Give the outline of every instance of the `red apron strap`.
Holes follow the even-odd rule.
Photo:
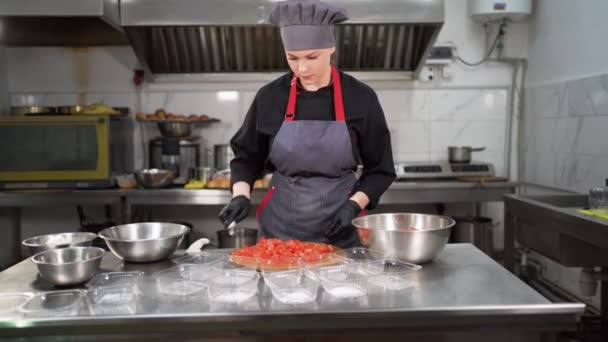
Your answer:
[[[332,64],[331,68],[333,84],[334,94],[334,103],[335,117],[336,121],[345,121],[345,115],[343,102],[342,89],[340,75],[337,69]]]
[[[335,121],[345,121],[345,115],[343,102],[342,89],[339,71],[331,64],[331,72],[333,84],[334,94],[334,101]],[[296,106],[297,90],[297,78],[294,74],[290,84],[290,89],[288,102],[286,111],[284,121],[294,121],[295,115]]]
[[[294,73],[294,75],[290,84],[290,90],[288,102],[284,121],[293,121],[295,116],[296,103],[297,89],[297,78]]]

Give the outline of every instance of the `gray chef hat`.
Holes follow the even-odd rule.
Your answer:
[[[348,19],[346,11],[328,4],[319,0],[288,0],[277,2],[272,9],[269,18],[269,22],[280,27],[281,35],[283,44],[286,50],[304,50],[329,48],[335,46],[335,41],[333,31],[334,25],[342,22]]]

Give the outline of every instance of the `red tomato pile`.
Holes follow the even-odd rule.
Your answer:
[[[265,260],[277,260],[297,257],[301,258],[305,261],[316,261],[320,259],[319,257],[325,254],[334,252],[334,247],[328,244],[311,242],[305,242],[297,240],[292,240],[284,241],[277,239],[270,239],[260,238],[255,246],[245,246],[232,252],[232,256],[254,258]]]

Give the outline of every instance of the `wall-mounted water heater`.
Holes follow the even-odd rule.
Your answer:
[[[524,20],[530,16],[532,12],[532,0],[505,0],[501,1],[489,0],[469,0],[468,2],[469,12],[472,18],[476,21],[484,23],[489,22],[506,20],[515,22]]]

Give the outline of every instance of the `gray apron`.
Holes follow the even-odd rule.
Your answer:
[[[302,120],[298,121],[294,120],[297,94],[297,79],[295,75],[291,82],[290,93],[285,118],[273,142],[269,159],[275,167],[271,182],[271,187],[256,212],[260,227],[260,236],[267,238],[277,238],[283,240],[292,239],[333,244],[343,248],[358,246],[359,240],[354,229],[346,232],[333,241],[329,240],[325,235],[337,211],[347,200],[357,180],[353,171],[356,166],[352,153],[350,136],[345,119],[340,76],[336,68],[332,66],[332,75],[334,94],[335,121]]]

